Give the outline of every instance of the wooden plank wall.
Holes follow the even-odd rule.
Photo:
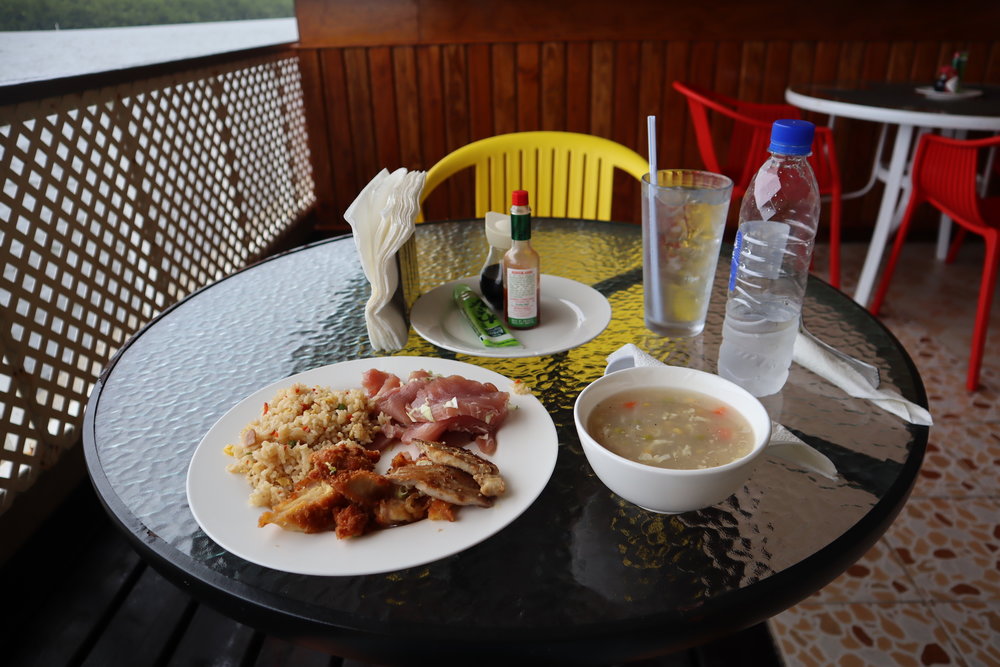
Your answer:
[[[624,17],[608,17],[610,3],[580,0],[537,6],[528,1],[447,3],[443,0],[373,0],[360,9],[342,0],[297,0],[302,67],[319,203],[319,225],[328,230],[346,229],[342,214],[361,188],[382,168],[427,169],[451,150],[477,139],[506,132],[533,130],[569,130],[609,137],[646,155],[645,116],[655,113],[659,120],[659,165],[701,168],[684,101],[669,85],[682,79],[746,100],[781,103],[788,84],[859,79],[926,83],[957,48],[970,51],[966,81],[1000,83],[1000,34],[982,24],[998,25],[998,3],[972,3],[956,30],[942,30],[939,4],[893,3],[875,12],[859,1],[844,2],[835,16],[798,17],[782,29],[775,12],[761,12],[764,2],[690,8],[669,23],[662,9],[673,4],[640,0],[623,6]],[[835,128],[846,191],[860,187],[867,180],[878,132],[872,124],[841,119]],[[427,219],[467,217],[472,210],[471,177],[454,179],[427,201]],[[844,203],[845,237],[867,237],[877,211],[879,188],[865,198]],[[623,177],[616,187],[614,218],[633,221],[638,219],[636,186]],[[771,9],[793,12],[794,3],[772,0]],[[735,12],[746,4],[758,7],[753,14]],[[519,17],[539,16],[539,20],[526,27]],[[864,11],[868,21],[859,24],[852,12]],[[730,18],[712,23],[722,13]]]

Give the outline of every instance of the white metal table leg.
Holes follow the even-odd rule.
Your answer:
[[[855,293],[854,298],[860,305],[867,306],[879,269],[883,252],[889,237],[907,163],[914,127],[902,124],[898,126],[884,192],[875,226]]]
[[[950,244],[951,229],[952,221],[947,215],[942,213],[939,219],[938,233],[936,243],[936,247],[935,256],[938,261],[943,261],[946,259]]]
[[[939,219],[938,233],[937,238],[935,256],[938,261],[943,261],[946,259],[950,244],[952,221],[946,214],[942,213]],[[955,130],[943,129],[940,134],[946,137],[953,138],[964,139],[968,133],[964,130]]]
[[[882,123],[880,127],[880,132],[869,178],[865,185],[860,189],[850,192],[841,194],[841,199],[845,201],[851,199],[859,198],[867,194],[872,188],[881,175],[881,162],[887,131],[887,124]]]

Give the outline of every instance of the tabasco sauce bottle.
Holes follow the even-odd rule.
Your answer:
[[[540,258],[538,254],[531,245],[531,212],[527,190],[515,190],[512,194],[512,205],[510,211],[512,245],[503,258],[503,293],[504,315],[510,328],[517,329],[529,329],[537,326],[540,320],[539,311]]]

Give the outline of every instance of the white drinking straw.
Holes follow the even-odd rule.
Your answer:
[[[656,119],[655,115],[648,115],[647,120],[648,148],[648,152],[650,176],[650,181],[653,185],[658,184],[657,176],[656,149]]]
[[[651,279],[646,287],[651,288],[651,298],[657,321],[663,322],[663,305],[661,295],[659,257],[659,249],[656,242],[656,189],[658,182],[656,139],[656,115],[648,115],[647,122],[649,173],[649,180],[650,186],[648,191],[649,201],[648,228],[647,232],[649,247],[646,252],[651,265],[648,269]]]

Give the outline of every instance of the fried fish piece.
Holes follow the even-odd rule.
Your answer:
[[[336,475],[332,482],[333,488],[338,491],[352,503],[370,509],[377,505],[382,499],[388,497],[393,491],[394,487],[388,479],[371,471],[361,470],[343,471]]]
[[[358,470],[373,471],[376,463],[382,455],[379,451],[369,450],[359,444],[349,441],[343,441],[339,443],[328,443],[322,446],[310,455],[310,470],[302,482],[301,486],[307,486],[319,481],[331,482],[340,472]]]
[[[408,490],[403,497],[395,496],[381,499],[374,512],[374,516],[378,525],[385,527],[410,523],[421,520],[427,517],[429,506],[432,500],[429,496],[414,490]]]
[[[498,467],[491,462],[466,449],[451,446],[443,443],[420,440],[416,440],[415,444],[424,456],[434,463],[453,467],[468,473],[479,485],[480,492],[485,496],[493,497],[501,495],[505,492],[505,484]]]
[[[363,508],[355,504],[350,504],[336,511],[336,524],[335,533],[338,539],[344,539],[359,536],[365,534],[368,529],[370,521],[370,514]]]
[[[271,511],[266,511],[260,515],[258,525],[262,527],[268,524],[274,524],[286,530],[309,533],[320,532],[335,529],[335,509],[346,503],[342,494],[325,481],[319,481],[298,490],[285,500],[276,504]]]
[[[491,507],[494,501],[480,492],[479,484],[468,473],[450,466],[432,463],[416,463],[397,468],[387,473],[386,477],[394,483],[406,487],[414,487],[428,496],[456,505],[474,505],[482,507]]]

